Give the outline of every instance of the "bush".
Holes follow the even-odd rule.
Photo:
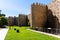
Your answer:
[[[19,32],[19,30],[15,30],[17,31],[18,34]]]
[[[16,28],[13,29],[16,30]]]

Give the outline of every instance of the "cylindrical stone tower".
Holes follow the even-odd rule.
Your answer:
[[[47,6],[46,5],[35,3],[37,4],[33,3],[31,6],[31,24],[32,28],[35,28],[39,30],[43,30],[42,29],[45,24],[47,19]]]

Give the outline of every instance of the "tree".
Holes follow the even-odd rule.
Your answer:
[[[4,27],[3,26],[8,24],[8,21],[6,17],[2,16],[0,18],[0,27]]]
[[[5,16],[5,14],[0,14],[0,18],[2,16]]]

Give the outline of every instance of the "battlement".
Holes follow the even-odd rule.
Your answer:
[[[47,5],[43,4],[37,2],[35,3],[34,3],[30,6],[45,6]]]
[[[32,10],[34,8],[41,8],[45,9],[46,8],[47,9],[48,8],[47,5],[39,3],[33,3],[31,6]]]

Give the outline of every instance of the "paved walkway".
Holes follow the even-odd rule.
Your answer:
[[[6,35],[8,31],[8,28],[3,28],[1,29],[0,27],[0,40],[4,40]]]
[[[52,34],[39,31],[28,29],[29,30],[35,32],[41,33],[46,35],[53,36],[59,38],[60,38],[60,35],[56,35]]]

